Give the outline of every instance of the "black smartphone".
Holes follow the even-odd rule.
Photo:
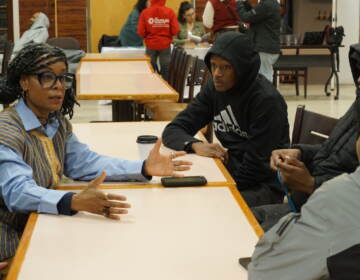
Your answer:
[[[251,257],[242,257],[244,258],[239,258],[239,260],[238,260],[240,265],[246,269],[248,269],[248,266],[251,261]]]
[[[165,177],[161,178],[161,184],[167,187],[175,187],[194,186],[199,186],[206,185],[207,183],[207,181],[205,177],[203,176],[187,176],[183,177]]]

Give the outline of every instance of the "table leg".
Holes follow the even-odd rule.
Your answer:
[[[334,74],[334,72],[332,71],[327,81],[326,82],[324,91],[325,91],[326,96],[330,96],[332,94],[330,93],[332,92],[328,91],[328,88],[331,82],[332,77]]]
[[[125,121],[133,121],[134,119],[134,114],[133,101],[121,100],[113,100],[112,103],[112,119],[114,122]]]
[[[339,96],[339,80],[338,73],[336,72],[334,73],[335,77],[336,89],[336,93],[334,99],[337,100],[338,100]]]
[[[337,55],[336,50],[332,49],[331,50],[331,55],[330,53],[331,59],[331,72],[330,76],[327,81],[325,85],[325,92],[327,96],[330,96],[331,92],[328,91],[328,87],[331,83],[331,80],[333,76],[335,77],[336,89],[336,93],[334,98],[336,101],[339,97],[339,79],[337,71],[338,71],[338,68],[336,64],[336,59]]]

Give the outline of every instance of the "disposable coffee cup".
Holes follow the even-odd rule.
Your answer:
[[[139,136],[138,136],[136,141],[138,145],[139,156],[141,160],[145,160],[148,156],[150,152],[154,146],[158,139],[158,137],[153,135],[141,135]]]

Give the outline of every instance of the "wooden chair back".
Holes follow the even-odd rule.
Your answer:
[[[292,144],[320,144],[324,142],[329,136],[339,120],[328,116],[305,110],[305,105],[299,105],[297,108],[294,123],[292,138]]]

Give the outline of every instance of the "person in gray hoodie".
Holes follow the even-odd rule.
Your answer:
[[[256,246],[249,268],[249,280],[269,280],[285,279],[289,280],[326,279],[360,279],[359,258],[360,252],[360,198],[360,166],[353,173],[345,173],[326,182],[312,194],[307,202],[303,207],[300,214],[291,213],[284,217],[269,231],[261,238]],[[357,89],[357,96],[354,106],[357,122],[353,124],[356,128],[359,137],[360,130],[360,44],[351,46],[349,56],[353,74]],[[356,143],[357,157],[360,162],[360,136]]]
[[[42,12],[38,12],[33,15],[30,20],[32,24],[29,29],[24,32],[21,37],[15,44],[13,52],[15,54],[21,50],[25,45],[32,42],[35,43],[45,43],[47,40],[49,36],[48,31],[49,25],[50,25],[48,17],[43,13]]]

